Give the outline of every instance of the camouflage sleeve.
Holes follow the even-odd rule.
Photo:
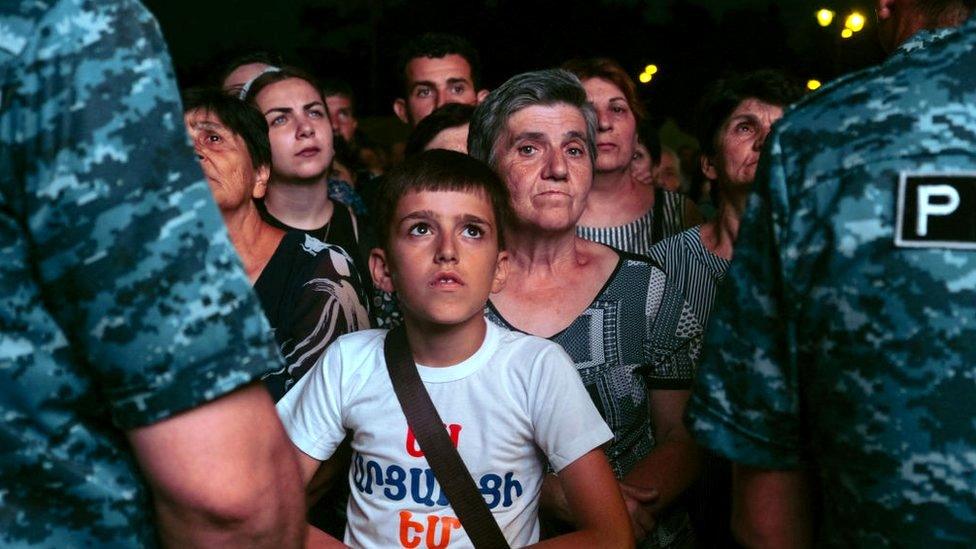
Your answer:
[[[702,362],[694,385],[686,419],[691,430],[700,443],[735,462],[768,469],[791,469],[799,466],[799,428],[794,331],[790,310],[791,300],[786,288],[789,251],[784,229],[788,211],[785,175],[781,162],[782,153],[775,133],[771,146],[764,155],[755,189],[743,219],[730,272],[717,298],[713,316],[705,341]]]
[[[229,240],[183,130],[181,109],[170,60],[154,18],[136,1],[78,3],[64,0],[50,7],[38,2],[37,12],[45,12],[3,81],[14,83],[4,90],[0,124],[6,164],[12,165],[20,199],[10,205],[28,232],[45,303],[66,335],[75,355],[88,364],[118,426],[125,429],[147,424],[217,397],[248,382],[280,361],[268,328]]]

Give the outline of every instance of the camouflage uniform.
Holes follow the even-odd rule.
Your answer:
[[[805,100],[781,120],[767,142],[754,195],[743,221],[731,271],[719,298],[687,416],[698,441],[739,463],[766,469],[791,469],[809,465],[817,476],[822,514],[817,542],[830,546],[917,546],[973,543],[976,536],[976,254],[940,243],[915,248],[895,244],[901,174],[946,172],[953,185],[974,187],[961,173],[976,173],[976,23],[972,18],[961,31],[917,35],[882,64],[844,79]],[[969,202],[965,216],[976,217],[976,204]]]
[[[124,439],[124,431],[155,422],[231,391],[281,363],[270,332],[226,234],[185,133],[170,60],[154,19],[135,1],[79,0],[40,2],[0,1],[0,306],[0,546],[96,547],[138,547],[156,544],[150,495]]]

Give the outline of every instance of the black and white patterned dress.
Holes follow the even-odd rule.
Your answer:
[[[625,252],[641,255],[647,255],[654,244],[680,232],[685,228],[684,210],[685,196],[679,193],[655,189],[655,205],[641,217],[623,225],[608,227],[590,227],[579,225],[576,228],[577,235],[582,238],[603,244]]]
[[[614,438],[605,450],[617,478],[627,474],[635,464],[649,453],[656,443],[650,420],[648,403],[649,389],[690,389],[694,367],[700,351],[702,328],[693,312],[680,295],[671,295],[666,292],[666,275],[654,262],[645,257],[620,252],[618,265],[592,303],[564,330],[548,338],[562,346],[572,359],[591,398],[614,434]],[[685,509],[673,505],[671,510],[659,519],[659,526],[652,534],[649,546],[666,547],[685,538],[690,527]],[[516,330],[489,301],[486,311],[489,320],[506,328]]]

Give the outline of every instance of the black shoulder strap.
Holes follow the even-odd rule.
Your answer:
[[[654,199],[652,221],[651,244],[656,243],[663,239],[664,208],[665,196],[660,187],[655,187],[654,192]]]
[[[384,345],[384,355],[395,393],[409,425],[435,476],[475,548],[508,549],[508,544],[470,474],[453,444],[450,437],[419,376],[409,346],[404,328],[400,326],[388,332]]]

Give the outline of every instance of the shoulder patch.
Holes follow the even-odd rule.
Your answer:
[[[895,243],[896,247],[924,248],[976,249],[976,172],[901,172],[897,192]]]

